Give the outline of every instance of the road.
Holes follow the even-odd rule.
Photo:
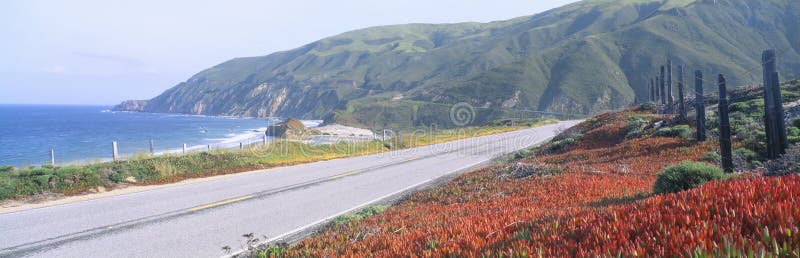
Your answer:
[[[0,257],[217,257],[227,255],[221,248],[228,245],[235,252],[244,246],[243,234],[253,233],[262,240],[278,241],[317,226],[335,217],[427,185],[437,179],[464,171],[490,161],[498,156],[514,152],[549,139],[556,133],[577,123],[569,121],[524,130],[372,155],[326,161],[266,170],[196,183],[179,185],[141,192],[9,213],[0,215]]]

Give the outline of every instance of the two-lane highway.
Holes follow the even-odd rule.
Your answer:
[[[9,213],[0,215],[0,256],[86,257],[214,257],[223,255],[222,246],[229,246],[235,251],[243,246],[242,234],[253,233],[262,239],[277,240],[325,222],[333,218],[427,184],[436,179],[472,168],[495,158],[539,143],[554,136],[557,131],[573,126],[578,122],[570,121],[523,130],[385,153],[271,169],[196,183],[179,185],[141,192]]]

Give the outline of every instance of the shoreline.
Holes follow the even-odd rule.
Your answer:
[[[6,153],[0,152],[0,167],[13,167],[19,170],[50,165],[49,149],[55,149],[55,166],[80,166],[111,161],[110,141],[117,141],[120,145],[118,158],[125,159],[150,154],[147,142],[152,138],[157,142],[153,155],[182,154],[183,150],[180,142],[186,142],[186,153],[206,150],[209,146],[213,149],[237,149],[240,141],[245,145],[263,141],[262,137],[268,125],[282,119],[277,117],[265,117],[219,116],[173,113],[158,113],[131,111],[114,111],[112,105],[89,105],[1,104],[9,110],[19,113],[19,117],[32,117],[29,112],[37,113],[39,117],[27,119],[25,126],[33,129],[14,128],[10,129],[13,135],[6,144],[9,149]],[[90,116],[100,118],[99,126],[110,125],[109,132],[85,127],[88,121],[77,121],[74,125],[63,121],[60,128],[50,128],[46,119],[63,118]],[[123,129],[124,123],[115,128],[113,123],[124,118],[114,118],[115,113],[119,117],[126,116],[120,114],[131,114],[131,121],[151,122],[142,130],[135,129],[131,130]],[[158,130],[158,123],[164,123],[171,128],[179,128],[177,132],[163,132]],[[205,129],[204,125],[210,129],[211,134],[190,132],[193,125]],[[323,121],[317,120],[303,120],[304,124],[316,126]],[[231,133],[224,133],[227,123]],[[53,134],[54,130],[60,130],[57,137]],[[173,126],[182,123],[186,124],[178,127]],[[61,107],[67,108],[62,114]],[[180,118],[186,118],[185,122]]]

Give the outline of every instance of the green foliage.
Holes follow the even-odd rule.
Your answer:
[[[663,171],[658,174],[654,187],[654,192],[658,194],[669,193],[674,193],[694,188],[710,181],[724,179],[728,177],[721,168],[706,163],[690,162],[682,162],[679,165],[668,167]]]
[[[751,163],[758,160],[759,159],[759,155],[755,152],[746,148],[739,148],[735,150],[734,149],[733,154],[738,156],[744,159],[746,162]]]
[[[566,138],[552,142],[550,146],[549,151],[553,152],[557,152],[562,150],[571,144],[576,143],[577,139],[572,137],[568,137]]]
[[[370,206],[352,214],[347,214],[337,217],[332,221],[333,225],[339,226],[341,225],[348,224],[352,222],[361,220],[365,218],[373,216],[381,213],[386,210],[386,206],[377,205],[375,206]]]
[[[657,107],[656,103],[652,102],[647,102],[640,105],[639,109],[645,111],[653,111],[657,109]]]
[[[625,137],[627,139],[637,138],[641,136],[643,134],[644,130],[650,123],[642,118],[641,117],[631,116],[628,122],[627,131],[628,131]]]
[[[679,137],[683,138],[688,139],[691,135],[692,130],[690,126],[686,125],[677,125],[677,126],[661,128],[654,133],[653,136],[658,137]]]
[[[719,164],[721,160],[721,155],[716,152],[707,152],[701,160],[706,162],[715,164]]]
[[[277,257],[283,257],[285,252],[289,249],[289,246],[285,244],[278,244],[274,245],[270,245],[264,248],[261,248],[253,253],[253,257],[254,256],[258,258]]]

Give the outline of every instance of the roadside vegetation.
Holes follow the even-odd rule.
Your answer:
[[[384,152],[404,148],[416,147],[444,142],[517,130],[557,122],[553,120],[531,121],[526,124],[511,126],[496,125],[445,130],[421,130],[413,132],[406,132],[404,138],[396,137],[385,141],[376,141],[353,143],[342,142],[328,145],[310,145],[293,141],[273,141],[264,146],[249,146],[242,150],[216,150],[177,155],[173,154],[154,156],[140,154],[128,159],[116,162],[107,162],[76,166],[46,166],[17,169],[9,166],[0,167],[0,200],[51,194],[73,195],[100,191],[109,188],[130,185],[144,185],[169,183],[191,178],[197,178],[318,161]]]
[[[623,111],[601,114],[563,133],[544,146],[521,152],[508,162],[468,173],[438,188],[416,193],[403,202],[376,215],[342,224],[333,223],[317,235],[290,246],[275,243],[260,250],[280,246],[280,253],[259,252],[263,256],[309,257],[388,257],[415,254],[419,256],[555,257],[568,256],[690,256],[694,257],[741,256],[766,256],[795,257],[800,256],[800,179],[800,148],[794,146],[780,159],[768,162],[762,157],[759,137],[749,138],[742,133],[733,137],[739,158],[738,173],[725,175],[718,166],[719,158],[715,141],[715,128],[710,128],[712,141],[700,143],[693,141],[693,126],[685,122],[676,124],[675,115],[660,115],[648,104]],[[743,127],[757,129],[756,121],[733,120],[733,131],[744,131]],[[797,81],[783,86],[793,91]],[[746,111],[754,116],[764,109]],[[753,100],[741,97],[734,104]],[[789,130],[800,130],[794,125]]]

